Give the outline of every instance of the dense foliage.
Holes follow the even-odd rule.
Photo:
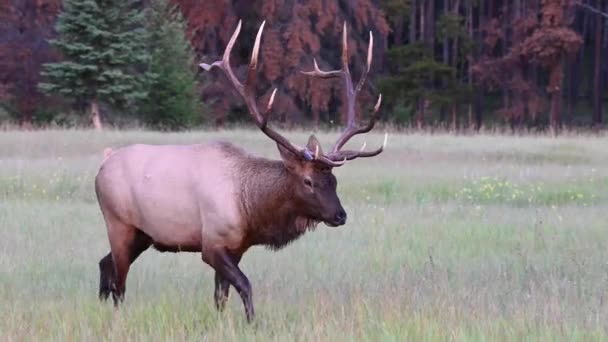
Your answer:
[[[89,105],[91,117],[95,126],[100,129],[99,102],[105,102],[119,106],[124,106],[146,96],[139,67],[147,65],[149,57],[145,44],[146,36],[143,13],[135,7],[136,0],[97,1],[93,0],[65,0],[63,12],[58,16],[57,25],[58,39],[51,41],[52,45],[60,52],[63,57],[61,61],[44,65],[42,74],[46,81],[40,84],[40,88],[47,93],[54,94]]]
[[[192,45],[195,62],[215,60],[220,56],[239,19],[243,19],[244,26],[232,56],[232,62],[238,76],[243,78],[256,31],[262,20],[267,20],[257,89],[260,101],[266,101],[272,90],[278,88],[272,121],[288,124],[330,125],[341,121],[343,95],[340,82],[312,79],[303,76],[299,71],[311,69],[313,56],[323,68],[338,68],[340,61],[340,37],[344,20],[349,28],[350,66],[356,78],[364,67],[369,30],[373,32],[375,40],[372,80],[360,97],[361,108],[368,107],[378,92],[384,92],[383,119],[393,123],[421,128],[436,125],[458,129],[478,128],[506,124],[513,128],[552,129],[555,133],[564,126],[580,125],[602,127],[608,69],[607,0],[341,0],[265,1],[223,0],[196,1],[167,0],[181,12],[185,23],[169,8],[157,17],[157,25],[141,25],[136,23],[146,10],[153,10],[155,1],[45,0],[0,0],[0,121],[4,112],[21,123],[30,124],[50,110],[59,113],[81,108],[84,102],[99,97],[108,112],[116,111],[116,104],[131,104],[130,112],[140,121],[158,127],[177,129],[205,122],[216,125],[236,120],[248,120],[244,106],[220,73],[207,73],[194,77],[190,47],[182,38],[184,29]],[[73,25],[84,25],[78,45],[69,35],[69,25],[62,24],[76,5],[83,14],[95,7],[104,7],[104,12],[80,23],[84,14],[75,15]],[[119,50],[130,45],[149,42],[145,49],[131,48],[130,62],[116,65],[116,73],[107,73],[108,58],[120,58]],[[75,86],[74,73],[91,72],[95,67],[97,77],[106,72],[101,92],[88,82]],[[41,81],[40,66],[50,62],[42,88],[55,96],[43,96],[36,85]],[[141,97],[147,92],[134,84],[144,80],[153,96]],[[109,13],[117,13],[111,30],[105,28]],[[95,35],[108,31],[104,42],[91,42]],[[124,39],[140,33],[157,39]],[[58,43],[52,47],[47,43],[56,37]],[[128,101],[143,97],[146,101]]]
[[[171,129],[181,129],[194,126],[202,121],[201,106],[199,102],[196,78],[196,65],[194,61],[194,54],[189,42],[185,35],[185,23],[178,8],[169,5],[168,0],[153,0],[146,20],[149,33],[148,48],[151,54],[147,87],[147,95],[143,100],[141,106],[141,115],[145,123],[153,127]]]

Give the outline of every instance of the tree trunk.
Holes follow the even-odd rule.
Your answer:
[[[18,100],[17,107],[19,114],[19,123],[20,129],[25,130],[31,130],[33,127],[33,115],[35,108],[33,105],[33,101],[24,97],[20,97]]]
[[[424,45],[428,43],[427,37],[426,26],[426,2],[430,0],[422,0],[419,7],[420,7],[419,15],[420,21],[420,31],[419,36]],[[418,103],[419,108],[418,109],[418,113],[416,121],[417,129],[421,130],[424,124],[426,113],[425,108],[426,98],[423,94]]]
[[[448,65],[450,64],[450,41],[449,39],[444,37],[442,42],[441,44],[443,55],[443,64]],[[446,0],[446,2],[443,15],[447,15],[450,14],[450,10],[449,5],[450,7],[450,1]]]
[[[443,56],[442,60],[445,65],[449,65],[450,61],[449,50],[449,39],[445,36],[442,43],[442,52]],[[450,0],[445,0],[444,3],[443,14],[445,15],[449,14],[450,10],[449,9],[450,4]]]
[[[510,23],[509,22],[510,16],[509,12],[510,8],[508,4],[504,4],[504,11],[503,15],[499,16],[501,19],[501,26],[503,35],[503,39],[499,40],[499,46],[500,54],[503,56],[507,55],[511,42],[511,37],[509,27]],[[513,111],[512,104],[513,102],[511,98],[512,95],[516,95],[512,93],[509,84],[513,75],[509,74],[506,78],[502,80],[502,90],[503,102],[506,110],[511,114],[508,119],[512,129],[513,127]]]
[[[395,46],[400,46],[404,44],[404,17],[400,15],[395,24],[394,32],[393,36],[394,38],[394,42],[393,42]]]
[[[101,121],[99,110],[98,100],[96,99],[91,100],[90,111],[91,118],[93,125],[96,130],[102,130],[103,128]]]
[[[428,5],[427,16],[426,21],[427,27],[426,31],[428,44],[431,50],[431,56],[435,56],[434,46],[435,44],[435,0],[427,0]]]
[[[566,99],[567,103],[566,106],[568,114],[572,117],[574,117],[575,110],[577,106],[579,93],[579,87],[581,75],[584,75],[584,69],[583,60],[585,44],[582,44],[573,61],[571,61],[567,67],[567,88],[568,92],[566,95]],[[582,11],[575,21],[574,28],[577,32],[581,32],[581,37],[585,38],[585,27],[587,11]]]
[[[460,76],[460,72],[459,64],[460,60],[459,51],[459,40],[456,36],[453,41],[452,65],[456,72],[456,77]],[[456,131],[457,125],[457,103],[452,103],[450,107],[450,111],[452,116],[452,130]],[[453,16],[458,16],[460,7],[461,0],[456,0],[454,5],[453,12]]]
[[[419,36],[421,41],[425,43],[427,42],[425,16],[425,0],[421,0],[423,1],[420,4],[420,31]]]
[[[313,109],[313,114],[312,112],[313,120],[313,126],[315,131],[319,129],[320,118],[320,114],[319,110]]]
[[[458,52],[459,48],[459,42],[458,37],[454,37],[453,48],[453,53],[452,58],[453,62],[453,66],[456,70],[457,74],[458,72],[459,56]],[[459,15],[459,11],[460,5],[461,0],[456,0],[453,10],[453,15],[457,16]]]
[[[586,61],[585,57],[589,55],[587,48],[587,44],[583,43],[578,51],[577,70],[577,76],[575,80],[577,86],[576,89],[576,93],[573,106],[575,108],[579,99],[587,100],[591,101],[592,95],[588,94],[587,91],[592,91],[592,85],[588,89],[583,84],[586,79],[590,79],[592,84],[592,77],[586,77],[588,73],[592,72],[592,67]],[[591,35],[589,26],[592,21],[593,23],[593,14],[590,14],[589,11],[583,11],[582,16],[582,24],[581,37],[586,38]]]
[[[593,127],[602,124],[602,93],[601,84],[602,62],[602,44],[604,19],[601,15],[596,15],[595,25],[594,58],[593,85],[593,114],[592,121]],[[598,8],[602,9],[602,0],[597,0]]]
[[[474,57],[476,54],[473,46],[469,51],[467,58],[467,78],[469,89],[473,91],[474,97],[476,92],[473,88],[473,80],[472,67],[474,63]],[[467,18],[466,20],[469,38],[471,42],[474,42],[476,38],[474,35],[473,24],[473,5],[471,0],[467,1]],[[469,101],[467,115],[468,113],[468,129],[474,129],[473,108],[473,103]],[[473,99],[470,100],[474,101]]]
[[[444,65],[450,65],[450,42],[448,38],[444,36],[442,43],[442,61]],[[443,125],[446,121],[446,126],[450,127],[447,123],[448,119],[447,118],[447,114],[448,108],[446,104],[442,104],[440,110],[440,124]],[[443,3],[442,15],[448,15],[450,12],[450,0],[444,0]],[[443,82],[445,87],[445,79]]]
[[[563,75],[563,71],[564,61],[565,57],[561,57],[552,67],[550,71],[549,83],[549,87],[548,92],[551,97],[550,119],[551,131],[554,136],[558,134],[561,122],[561,92]]]
[[[487,13],[487,17],[489,18],[493,18],[495,15],[495,0],[491,0],[488,2]]]
[[[473,111],[475,115],[475,130],[477,131],[481,130],[483,122],[483,112],[482,93],[481,95],[478,91],[474,92],[473,105]]]
[[[455,105],[452,105],[451,108],[451,131],[455,133],[456,132],[458,127],[457,122],[457,110]]]
[[[565,94],[566,102],[566,106],[565,104],[567,115],[574,118],[574,108],[573,104],[574,102],[573,98],[574,78],[574,66],[576,62],[568,63],[566,67],[566,81],[565,86],[568,92]]]
[[[410,8],[409,29],[409,43],[411,44],[415,42],[416,40],[416,26],[417,28],[416,21],[417,16],[416,9],[416,0],[412,0],[411,3]]]
[[[424,124],[426,113],[426,111],[429,105],[427,100],[423,95],[417,102],[417,106],[416,125],[417,129],[421,131],[424,126]]]
[[[508,112],[511,107],[511,101],[510,94],[506,86],[503,89],[502,96],[503,104],[503,108]],[[508,117],[509,121],[513,120],[512,119],[512,117]]]

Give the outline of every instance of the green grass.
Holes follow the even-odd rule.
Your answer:
[[[557,139],[542,137],[391,135],[387,151],[373,159],[354,161],[335,171],[339,181],[339,193],[350,218],[345,227],[336,229],[323,226],[277,253],[254,247],[243,258],[242,267],[252,282],[257,316],[254,325],[246,325],[241,300],[232,294],[227,312],[216,314],[212,300],[213,272],[196,254],[161,254],[150,249],[135,263],[128,277],[126,305],[115,311],[110,303],[97,302],[98,260],[109,250],[105,229],[95,198],[92,182],[101,161],[103,148],[135,143],[191,143],[223,138],[267,157],[277,158],[275,145],[257,131],[199,132],[168,134],[134,131],[128,132],[52,131],[2,133],[0,140],[0,340],[197,340],[324,340],[417,341],[470,340],[474,341],[527,340],[608,340],[608,141],[599,138],[570,136]],[[307,138],[303,132],[292,132],[289,137],[301,144]],[[369,146],[382,141],[380,134],[367,136]],[[336,134],[319,134],[328,146]]]

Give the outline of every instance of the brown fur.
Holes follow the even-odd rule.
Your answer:
[[[292,190],[300,180],[289,173],[287,169],[281,161],[275,161],[249,156],[243,152],[226,146],[232,153],[233,157],[238,159],[238,172],[234,174],[238,180],[241,191],[240,199],[241,209],[246,220],[246,238],[247,244],[256,245],[264,245],[272,249],[279,249],[300,237],[307,231],[315,228],[319,221],[307,215],[302,206],[294,196]]]

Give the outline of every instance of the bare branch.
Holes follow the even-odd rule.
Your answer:
[[[591,12],[601,16],[608,19],[608,13],[602,11],[587,4],[580,1],[576,1],[575,4]]]

